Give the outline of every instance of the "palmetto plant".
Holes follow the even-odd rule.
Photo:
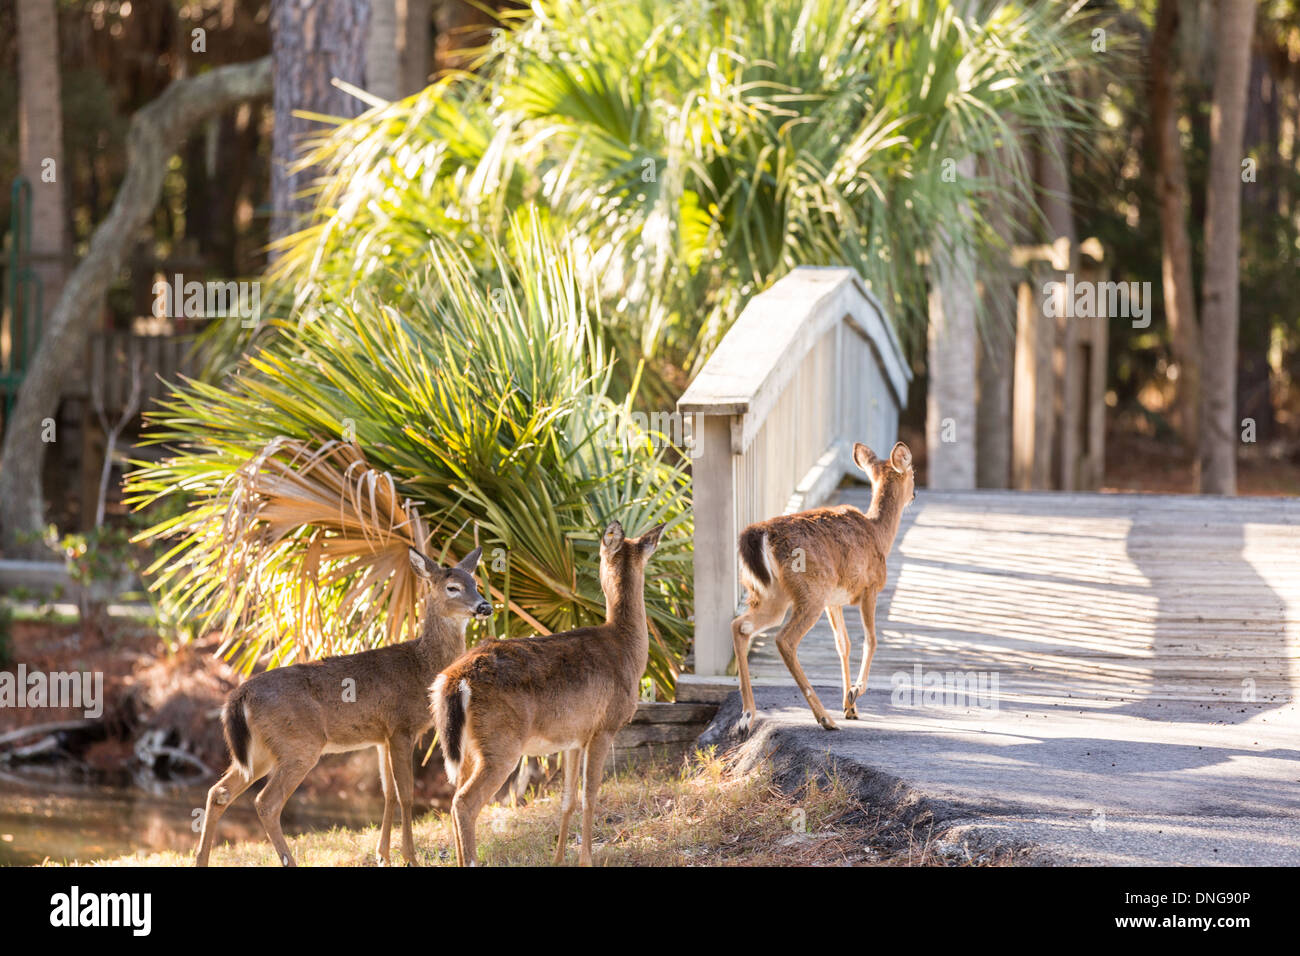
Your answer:
[[[704,359],[748,299],[798,264],[848,264],[858,269],[888,305],[906,340],[915,342],[926,321],[927,260],[940,233],[980,254],[997,243],[980,211],[995,203],[1034,217],[1033,186],[1013,127],[1025,135],[1044,125],[1077,125],[1087,110],[1070,96],[1066,75],[1081,64],[1090,36],[1075,4],[997,0],[708,0],[667,5],[651,0],[538,0],[528,10],[508,14],[474,75],[448,77],[414,97],[378,108],[323,135],[305,161],[323,166],[320,219],[285,245],[280,274],[300,287],[367,277],[398,295],[387,262],[410,254],[432,235],[453,235],[472,252],[523,199],[538,202],[574,237],[580,268],[599,278],[606,302],[607,334],[624,356],[659,356],[688,370]],[[976,179],[952,175],[959,159],[986,159],[997,174]]]
[[[145,534],[179,541],[155,565],[156,583],[177,613],[226,629],[225,652],[246,669],[266,653],[274,664],[359,649],[413,634],[416,590],[404,556],[409,542],[449,561],[482,544],[484,570],[498,611],[490,627],[499,635],[565,629],[604,619],[598,572],[599,531],[614,517],[633,529],[668,521],[659,573],[646,589],[652,641],[649,675],[668,694],[688,641],[690,616],[689,489],[679,456],[661,436],[610,430],[620,411],[608,397],[609,365],[569,253],[534,216],[517,223],[506,246],[487,243],[492,268],[478,271],[453,245],[434,241],[421,252],[428,271],[403,275],[407,310],[381,305],[366,291],[345,302],[321,298],[305,304],[302,321],[285,324],[220,387],[195,382],[177,389],[152,416],[151,440],[171,445],[177,453],[130,476],[127,489],[138,506],[168,495],[186,495],[190,508]]]
[[[180,387],[154,416],[153,439],[174,446],[174,456],[131,477],[135,501],[186,495],[190,509],[152,532],[180,539],[158,568],[166,597],[180,613],[227,626],[227,650],[247,666],[265,652],[280,660],[370,645],[395,636],[412,617],[396,550],[423,531],[457,557],[478,542],[500,611],[492,627],[510,634],[580,625],[600,615],[595,529],[614,516],[632,531],[666,519],[671,523],[647,597],[652,636],[650,675],[667,692],[690,633],[689,485],[675,452],[649,435],[611,443],[606,423],[632,404],[669,409],[682,375],[700,364],[749,298],[800,264],[854,266],[887,305],[907,342],[925,327],[928,262],[940,236],[980,253],[995,242],[980,212],[994,202],[1034,216],[1033,188],[1015,135],[1083,115],[1064,81],[1087,47],[1075,6],[1044,0],[706,0],[667,5],[650,0],[539,0],[507,17],[473,73],[444,77],[424,91],[324,130],[302,160],[321,169],[315,218],[277,246],[277,320],[258,334],[258,349],[221,383]],[[969,156],[996,172],[979,180],[950,174]],[[249,601],[267,593],[271,613],[252,616]],[[384,493],[371,502],[355,493],[361,482]],[[386,530],[356,538],[357,524]]]

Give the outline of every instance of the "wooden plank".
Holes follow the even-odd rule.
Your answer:
[[[711,720],[717,709],[715,704],[684,702],[673,703],[663,702],[641,702],[631,722],[635,724],[681,724],[706,723]]]
[[[702,675],[724,674],[733,655],[730,625],[738,599],[736,543],[739,530],[736,526],[730,442],[730,423],[726,417],[709,415],[695,418],[695,436],[701,453],[693,465],[694,513],[694,585],[697,598],[694,619],[694,673]],[[708,600],[699,600],[700,595],[708,595]]]

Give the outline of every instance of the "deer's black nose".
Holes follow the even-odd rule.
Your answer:
[[[483,600],[478,603],[475,608],[474,613],[476,617],[483,618],[491,617],[492,612],[492,608],[489,602]]]

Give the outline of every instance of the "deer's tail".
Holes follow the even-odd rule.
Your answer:
[[[463,737],[465,729],[467,709],[472,694],[467,680],[461,678],[454,688],[449,686],[448,674],[442,673],[435,679],[431,693],[431,706],[438,738],[444,757],[444,764],[449,781],[455,786],[463,756]]]
[[[246,682],[229,695],[222,711],[222,720],[224,736],[232,758],[246,775],[251,774],[252,768],[248,757],[250,734],[245,712]]]
[[[764,590],[772,584],[772,578],[770,568],[766,533],[759,528],[749,527],[741,534],[739,540],[739,558],[741,567],[742,581],[747,579],[757,585],[756,590]]]

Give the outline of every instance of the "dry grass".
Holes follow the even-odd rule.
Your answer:
[[[929,865],[1006,863],[1006,858],[971,860],[918,829],[910,830],[870,812],[838,778],[821,783],[811,778],[792,792],[777,787],[768,771],[734,772],[726,758],[700,752],[679,768],[660,763],[619,771],[608,776],[600,794],[593,849],[597,865],[622,866],[740,865],[745,866]],[[491,865],[549,866],[558,829],[559,797],[553,789],[517,808],[499,804],[483,810],[478,826],[480,863]],[[300,866],[373,866],[377,827],[360,830],[334,829],[289,839]],[[435,812],[416,822],[415,839],[422,865],[454,864],[454,847],[448,815]],[[275,866],[277,861],[266,840],[215,847],[212,865]],[[94,865],[123,866],[183,866],[192,864],[192,854],[161,852],[126,856]],[[577,863],[577,841],[571,836],[566,862]],[[401,860],[395,826],[393,861]]]

